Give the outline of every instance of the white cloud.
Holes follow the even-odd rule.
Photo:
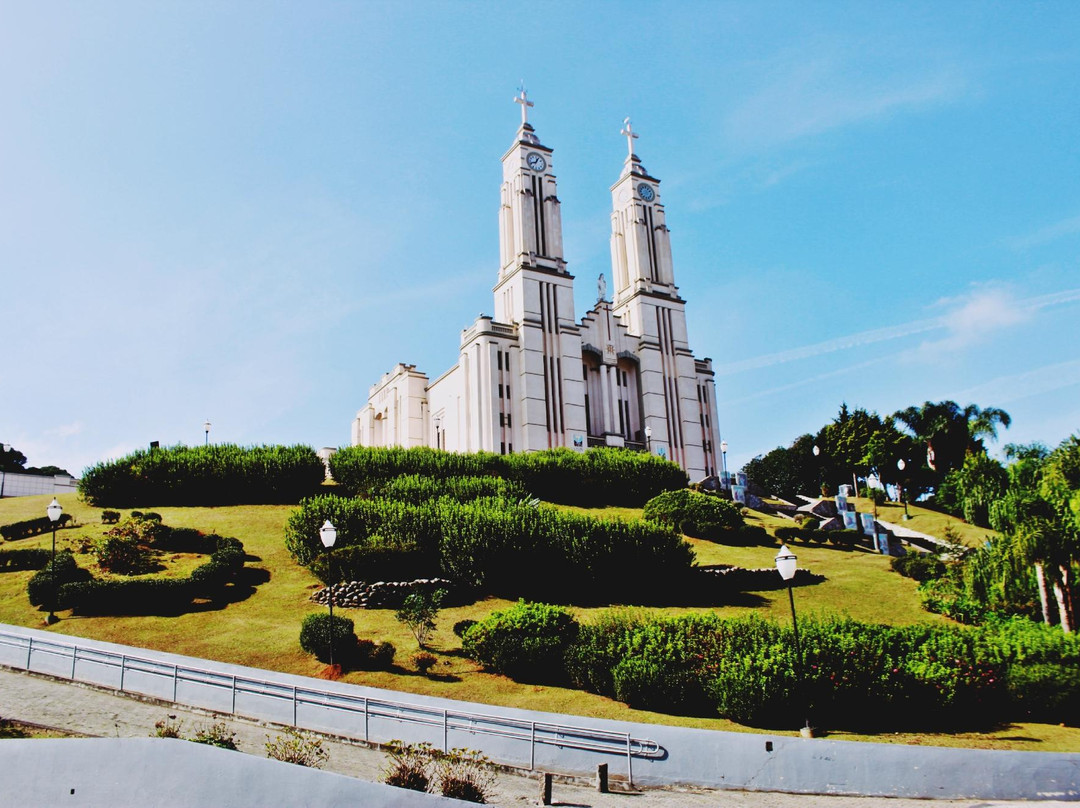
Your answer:
[[[715,366],[714,370],[717,376],[729,375],[807,359],[873,344],[940,330],[948,332],[944,338],[920,345],[915,351],[923,361],[930,355],[937,357],[977,344],[994,333],[1027,321],[1039,310],[1080,301],[1080,288],[1017,300],[1006,288],[978,288],[970,295],[939,300],[934,306],[948,309],[945,314],[932,318],[916,320],[903,324],[865,331],[821,342]]]
[[[832,58],[807,59],[801,54],[784,57],[780,64],[773,67],[771,81],[737,107],[726,117],[723,126],[729,139],[745,148],[757,149],[884,117],[899,111],[920,109],[954,100],[967,89],[967,80],[954,69],[946,69],[934,74],[918,76],[892,76],[875,80],[840,60]]]
[[[1005,404],[1031,397],[1043,395],[1080,384],[1080,359],[1075,359],[1013,374],[1002,376],[959,392],[951,396],[956,400],[973,401],[992,401],[997,405]]]
[[[78,421],[68,424],[60,425],[44,431],[44,435],[55,438],[65,438],[80,434],[83,430],[83,423]]]
[[[1051,224],[1037,230],[1025,236],[1010,239],[1006,242],[1010,247],[1020,250],[1042,245],[1056,240],[1060,238],[1080,233],[1080,214]]]

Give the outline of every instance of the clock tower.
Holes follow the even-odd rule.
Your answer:
[[[613,202],[611,248],[615,294],[613,310],[630,333],[639,336],[643,423],[652,436],[652,442],[664,444],[670,459],[689,469],[716,470],[714,428],[711,424],[715,400],[711,363],[696,361],[688,344],[685,305],[674,282],[670,236],[660,195],[660,180],[649,174],[634,151],[634,141],[638,136],[627,117],[622,133],[627,139],[628,151],[620,177],[611,188]]]

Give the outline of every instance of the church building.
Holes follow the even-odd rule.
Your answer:
[[[513,143],[502,159],[499,220],[500,264],[494,288],[493,316],[482,316],[462,331],[458,363],[433,379],[410,364],[398,364],[370,388],[368,400],[352,424],[352,444],[368,446],[435,447],[451,451],[508,453],[566,447],[582,451],[591,446],[616,446],[652,452],[680,464],[694,481],[719,473],[719,445],[712,360],[695,358],[688,343],[684,302],[675,284],[669,236],[659,189],[660,181],[648,173],[632,149],[637,135],[626,121],[628,156],[612,188],[611,245],[613,299],[609,299],[605,277],[600,275],[596,305],[578,322],[574,311],[573,277],[566,268],[552,149],[542,144],[527,119],[531,103],[523,90],[515,99],[521,106],[522,120]]]

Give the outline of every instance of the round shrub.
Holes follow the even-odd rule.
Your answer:
[[[300,634],[300,645],[303,650],[314,655],[318,660],[326,663],[330,663],[331,635],[333,639],[333,649],[339,654],[334,663],[339,664],[352,661],[351,657],[357,648],[358,640],[354,630],[354,623],[351,619],[335,615],[332,623],[329,614],[320,612],[311,614],[304,618]]]
[[[735,538],[743,524],[741,509],[738,504],[684,488],[678,490],[664,492],[652,498],[645,504],[643,514],[645,519],[671,526],[689,536],[721,542]]]
[[[520,601],[509,609],[492,613],[488,618],[470,627],[464,634],[463,649],[465,654],[491,670],[525,682],[559,683],[565,680],[564,654],[577,636],[579,625],[573,616],[563,608],[543,604]]]
[[[466,631],[474,625],[476,625],[477,621],[472,619],[465,619],[455,623],[452,630],[454,634],[460,638],[463,638]]]
[[[53,597],[54,588],[59,589],[69,583],[87,581],[92,577],[89,571],[79,567],[72,553],[66,550],[57,553],[55,557],[55,578],[53,574],[54,569],[52,560],[45,564],[35,575],[31,577],[27,585],[27,592],[30,603],[34,606],[40,606],[49,602]]]
[[[893,558],[890,563],[893,570],[904,576],[921,582],[940,577],[945,573],[945,563],[936,555],[909,551],[906,555]]]

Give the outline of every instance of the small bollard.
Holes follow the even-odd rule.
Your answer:
[[[608,782],[608,764],[604,763],[605,764],[598,764],[596,776],[596,788],[599,793],[609,793]]]
[[[541,773],[540,788],[540,804],[546,806],[552,804],[552,794],[553,774],[549,773]]]

